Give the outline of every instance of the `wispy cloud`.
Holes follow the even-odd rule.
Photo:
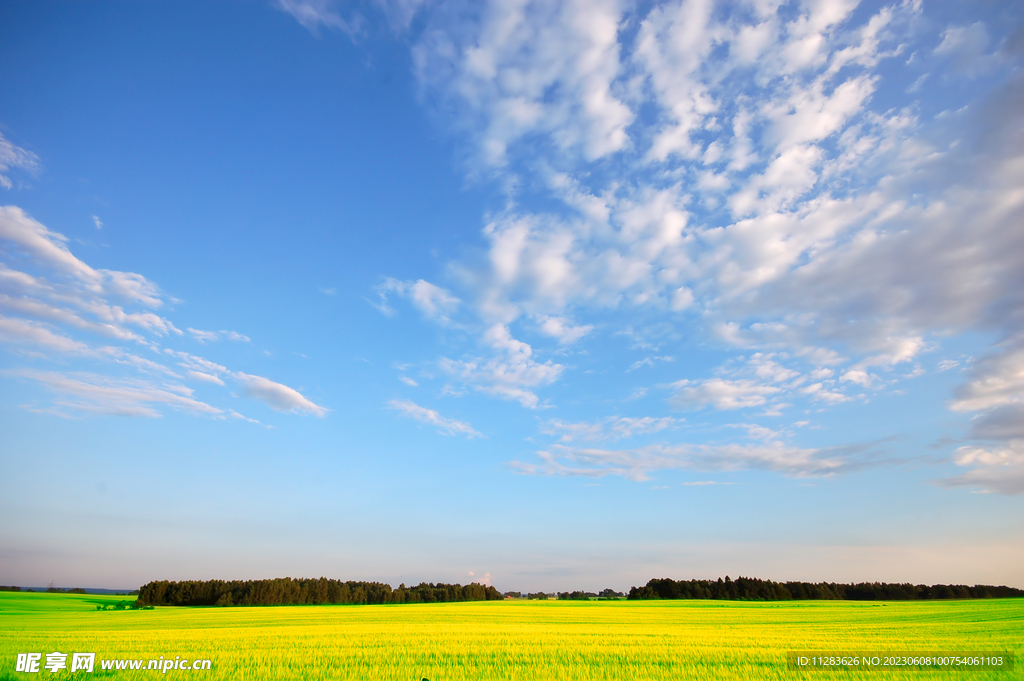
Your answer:
[[[358,35],[366,20],[361,15],[355,12],[350,12],[348,18],[343,18],[338,8],[339,3],[334,0],[276,0],[276,7],[292,16],[304,27],[315,35],[321,27],[340,30],[354,37]]]
[[[672,362],[676,359],[672,356],[650,356],[636,361],[629,367],[628,371],[636,370],[645,367],[652,367],[659,362]]]
[[[210,341],[215,341],[219,339],[219,336],[216,332],[200,330],[189,327],[187,330],[197,340],[203,343]]]
[[[11,179],[5,174],[13,168],[20,169],[33,174],[38,171],[40,167],[39,158],[33,153],[14,145],[0,133],[0,186],[10,190],[13,186]]]
[[[52,231],[15,206],[0,207],[0,252],[5,258],[0,264],[0,342],[22,355],[46,359],[92,361],[89,371],[63,372],[16,369],[13,375],[39,382],[54,391],[58,408],[83,413],[158,417],[162,406],[217,418],[230,411],[193,398],[192,389],[175,382],[185,378],[209,386],[226,386],[225,378],[240,384],[245,395],[258,399],[277,411],[323,415],[328,411],[286,385],[259,376],[233,371],[215,362],[160,345],[184,334],[167,318],[155,312],[172,300],[153,283],[138,273],[94,269],[71,252],[63,235]],[[230,330],[210,331],[187,327],[188,335],[204,344],[222,340],[249,342],[248,336]],[[147,359],[117,343],[153,353]],[[98,372],[104,364],[112,370],[108,376]],[[125,370],[137,373],[133,378],[122,375]]]
[[[409,400],[396,400],[389,401],[388,406],[392,409],[407,417],[436,427],[440,433],[450,435],[464,435],[470,438],[482,436],[479,432],[467,423],[453,419],[445,418],[435,411],[421,406]]]
[[[613,475],[636,481],[647,481],[654,472],[672,470],[715,471],[766,470],[794,477],[827,477],[880,463],[878,455],[865,447],[835,448],[825,449],[791,447],[778,442],[767,445],[732,444],[716,445],[658,445],[616,450],[572,447],[559,445],[537,452],[538,463],[514,461],[509,464],[512,469],[523,474],[598,477]]]
[[[651,434],[677,427],[683,420],[670,417],[637,417],[612,416],[591,422],[565,422],[558,419],[551,419],[542,424],[541,433],[557,436],[559,442],[616,440]]]
[[[218,332],[196,329],[189,327],[187,330],[195,339],[202,343],[212,342],[217,341],[223,338],[228,340],[240,342],[251,342],[249,337],[234,331],[222,330]]]
[[[80,412],[107,415],[157,417],[161,415],[156,407],[162,405],[183,411],[212,416],[223,415],[223,410],[193,398],[191,389],[175,383],[161,383],[139,379],[122,379],[81,372],[66,374],[55,372],[44,372],[25,369],[7,372],[11,375],[32,380],[45,385],[57,395],[55,403],[58,407]]]

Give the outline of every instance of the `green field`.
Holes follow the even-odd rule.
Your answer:
[[[620,679],[624,680],[845,678],[968,679],[1024,679],[1020,665],[1013,672],[965,671],[796,672],[786,669],[787,650],[905,652],[1013,651],[1024,664],[1024,599],[894,602],[560,601],[508,601],[370,606],[298,606],[231,608],[162,608],[134,611],[96,611],[96,604],[115,603],[124,597],[0,592],[0,679],[85,678],[310,679],[464,680],[509,679]],[[95,672],[16,673],[14,662],[21,652],[52,652],[96,652]],[[210,671],[101,671],[101,658],[211,659]]]

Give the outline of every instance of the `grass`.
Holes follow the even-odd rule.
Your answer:
[[[791,679],[805,677],[816,680],[870,678],[905,679],[1024,679],[1021,667],[1012,672],[958,671],[798,672],[786,668],[787,650],[910,652],[923,651],[1013,651],[1024,666],[1024,599],[897,602],[835,602],[609,601],[599,602],[513,601],[371,606],[301,606],[230,608],[158,608],[154,610],[96,610],[96,606],[123,601],[123,596],[0,593],[0,679],[24,679],[36,676],[14,672],[16,655],[22,652],[96,652],[97,660],[94,674],[59,672],[61,676],[128,679],[153,678],[154,671],[102,671],[100,658],[182,658],[212,660],[211,671],[167,671],[167,678],[238,679],[326,679],[463,681],[556,679],[573,680]]]

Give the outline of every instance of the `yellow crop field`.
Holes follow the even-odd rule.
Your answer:
[[[895,602],[559,601],[505,601],[399,605],[169,608],[151,610],[97,611],[97,604],[117,602],[119,597],[61,594],[0,593],[0,679],[55,678],[191,678],[207,680],[327,679],[465,681],[554,679],[575,680],[788,679],[889,678],[915,680],[961,678],[975,680],[1024,678],[1022,671],[951,671],[799,672],[786,667],[786,651],[965,652],[1012,651],[1020,662],[1024,649],[1024,599]],[[18,653],[46,653],[67,653],[67,668],[54,673],[42,667],[37,675],[15,671]],[[146,670],[146,660],[211,660],[210,670]],[[71,653],[96,653],[94,672],[71,671]],[[143,660],[139,671],[101,669],[102,660]]]

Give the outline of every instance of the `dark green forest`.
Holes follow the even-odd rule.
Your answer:
[[[633,600],[668,599],[709,599],[767,601],[791,600],[914,600],[1024,597],[1024,590],[1006,586],[926,585],[874,583],[845,584],[839,583],[774,582],[769,580],[741,577],[731,581],[727,575],[725,579],[677,581],[670,579],[652,579],[644,587],[633,587],[626,598]]]
[[[241,581],[153,581],[139,588],[138,605],[217,606],[299,605],[304,604],[316,605],[335,604],[339,605],[419,603],[502,600],[503,596],[493,587],[474,583],[466,585],[422,583],[414,587],[407,587],[403,584],[395,590],[388,584],[372,582],[341,581],[322,577],[318,579],[295,579],[287,578]]]

